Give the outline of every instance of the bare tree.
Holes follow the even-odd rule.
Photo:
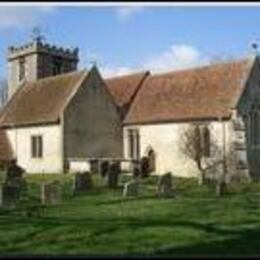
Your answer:
[[[179,146],[182,153],[188,158],[195,162],[197,166],[199,173],[198,182],[200,186],[206,184],[208,179],[213,179],[216,185],[216,195],[222,195],[224,191],[226,183],[226,177],[228,173],[226,165],[228,160],[230,160],[231,152],[224,152],[223,146],[217,143],[213,138],[209,138],[206,134],[209,130],[207,125],[198,123],[190,123],[187,128],[185,128],[181,134]]]

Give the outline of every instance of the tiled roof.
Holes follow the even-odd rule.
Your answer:
[[[132,101],[135,95],[139,89],[147,75],[150,73],[146,71],[147,72],[141,72],[133,74],[123,76],[119,76],[111,78],[105,79],[105,82],[117,106],[122,109],[126,106],[128,106]]]
[[[243,89],[244,85],[252,66],[254,59],[249,58],[237,61],[224,62],[212,65],[191,69],[150,76],[146,78],[144,83],[138,92],[124,120],[124,124],[139,124],[164,122],[181,121],[204,119],[216,119],[220,117],[229,117],[231,113],[231,108],[234,107]]]
[[[7,104],[3,111],[0,121],[0,126],[10,126],[25,125],[57,122],[66,104],[75,91],[76,91],[80,84],[87,74],[87,71],[78,71],[46,78],[31,82],[26,82],[20,87]]]

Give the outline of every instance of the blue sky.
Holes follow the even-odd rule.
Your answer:
[[[80,68],[89,68],[92,60],[96,62],[105,77],[122,74],[144,69],[149,69],[156,73],[165,71],[190,67],[204,64],[213,59],[223,59],[241,57],[253,53],[249,45],[254,41],[260,42],[260,6],[220,7],[179,7],[175,6],[161,7],[132,7],[122,6],[110,7],[100,6],[96,7],[84,6],[69,6],[65,7],[59,6],[41,6],[33,7],[27,6],[19,7],[0,6],[0,78],[6,77],[6,59],[7,47],[11,45],[15,46],[30,41],[30,34],[34,26],[40,26],[45,37],[48,42],[66,47],[80,47]]]

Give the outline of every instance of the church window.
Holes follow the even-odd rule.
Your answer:
[[[154,151],[151,147],[148,151],[147,156],[148,156],[149,168],[149,172],[154,172],[156,168],[156,156]]]
[[[139,131],[136,129],[129,129],[128,132],[128,157],[132,159],[139,159],[140,155],[140,140]]]
[[[209,127],[204,126],[201,130],[201,142],[202,142],[201,146],[202,148],[202,152],[203,156],[208,157],[210,157],[210,132],[208,128]]]
[[[34,135],[32,136],[31,137],[31,157],[34,158],[42,158],[43,156],[43,143],[42,136],[40,135]]]

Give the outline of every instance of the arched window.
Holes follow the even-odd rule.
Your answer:
[[[149,172],[155,172],[156,168],[156,155],[154,151],[151,147],[148,147],[148,149],[146,151],[147,156],[148,160],[148,165],[149,163],[148,169],[149,167]]]

